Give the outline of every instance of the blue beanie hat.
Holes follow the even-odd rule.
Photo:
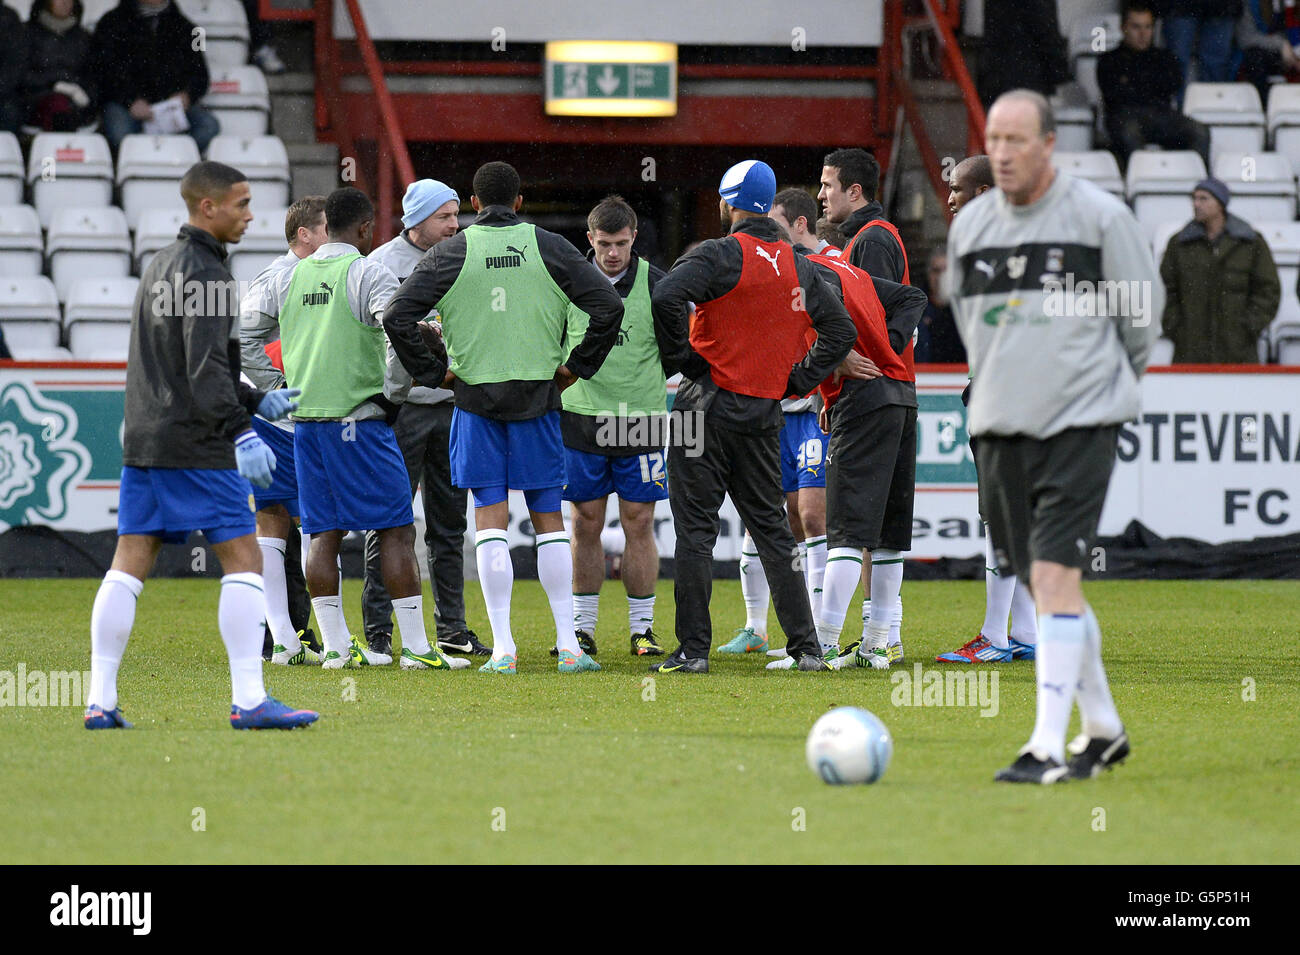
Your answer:
[[[767,213],[772,207],[776,189],[776,177],[770,166],[760,160],[746,160],[731,167],[723,176],[719,188],[719,194],[732,208],[755,213]]]
[[[403,213],[402,220],[404,228],[411,229],[430,216],[445,203],[452,200],[459,202],[459,197],[455,190],[441,182],[430,179],[423,179],[412,183],[408,186],[402,201]]]
[[[1225,183],[1215,177],[1210,177],[1201,181],[1193,188],[1193,192],[1198,191],[1203,191],[1207,192],[1220,202],[1225,209],[1230,199],[1230,192]]]

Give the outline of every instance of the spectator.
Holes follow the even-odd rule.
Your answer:
[[[16,12],[8,6],[0,4],[0,132],[18,133],[22,114],[19,89],[25,72],[26,50],[21,22]]]
[[[915,361],[919,363],[963,363],[967,361],[966,351],[958,333],[946,289],[946,273],[947,267],[946,248],[941,246],[932,252],[927,273],[929,302],[926,306],[918,328],[915,349]]]
[[[283,74],[286,70],[286,66],[270,42],[270,32],[268,26],[260,17],[259,0],[242,0],[248,22],[250,47],[253,51],[251,60],[266,74]]]
[[[823,215],[815,222],[815,232],[817,239],[826,244],[820,251],[837,258],[846,243],[846,239],[838,227],[830,222],[829,218]]]
[[[983,48],[980,57],[979,83],[980,95],[986,109],[1002,93],[1014,89],[1028,88],[1050,97],[1058,85],[1072,79],[1065,41],[1059,27],[1056,0],[984,0]]]
[[[1280,301],[1280,279],[1267,243],[1249,224],[1225,211],[1231,195],[1225,183],[1211,177],[1199,183],[1192,192],[1194,220],[1170,240],[1160,270],[1168,294],[1162,321],[1163,335],[1174,343],[1173,363],[1258,363],[1258,338],[1273,320]]]
[[[1300,8],[1287,6],[1284,0],[1246,0],[1242,15],[1237,24],[1236,37],[1242,56],[1240,71],[1243,78],[1257,87],[1263,107],[1267,108],[1270,76],[1284,76],[1300,67],[1300,52],[1288,37],[1286,13],[1291,13],[1293,19],[1300,17]],[[1300,31],[1300,21],[1296,27]]]
[[[1163,41],[1181,63],[1183,86],[1191,79],[1191,61],[1194,53],[1197,61],[1197,80],[1204,82],[1231,82],[1234,78],[1232,66],[1234,28],[1242,13],[1242,0],[1165,0]]]
[[[27,73],[22,87],[27,123],[48,131],[73,131],[95,121],[96,111],[91,93],[94,87],[90,73],[91,37],[80,25],[83,13],[81,0],[35,0],[26,27]]]
[[[1171,51],[1153,46],[1154,14],[1149,3],[1133,2],[1125,6],[1122,23],[1123,43],[1098,59],[1097,77],[1103,100],[1106,125],[1115,152],[1125,166],[1131,153],[1151,143],[1170,149],[1195,149],[1207,163],[1210,138],[1208,128],[1183,115],[1174,108],[1173,101],[1182,89],[1182,73],[1177,59]]]
[[[179,97],[192,135],[202,153],[219,131],[218,121],[197,103],[208,90],[209,75],[202,53],[193,48],[194,25],[186,19],[172,0],[121,0],[120,5],[106,13],[98,24],[93,37],[93,74],[99,78],[103,105],[104,132],[115,152],[125,135],[144,132],[144,122],[154,117],[151,106],[167,98]]]

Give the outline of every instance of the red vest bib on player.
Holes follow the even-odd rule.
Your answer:
[[[845,261],[849,260],[851,252],[858,239],[863,236],[867,229],[877,226],[884,228],[894,237],[903,253],[904,271],[901,284],[910,286],[910,269],[907,262],[907,253],[897,228],[889,221],[882,219],[875,219],[866,223],[848,243],[843,250],[842,256]],[[908,376],[905,380],[915,381],[914,356],[913,342],[909,340],[901,356],[907,368]]]
[[[803,358],[809,349],[804,336],[812,327],[807,311],[803,309],[793,249],[785,243],[761,241],[743,232],[730,236],[739,242],[742,252],[742,269],[738,284],[724,296],[697,305],[689,336],[692,348],[710,362],[712,381],[731,392],[757,397],[779,399],[784,397],[792,366]]]
[[[835,270],[840,280],[844,296],[844,304],[858,331],[858,336],[854,349],[875,363],[886,377],[903,381],[914,381],[915,377],[902,356],[894,352],[889,341],[885,309],[879,299],[869,274],[849,264],[845,259],[816,254],[808,257]],[[833,376],[818,386],[826,406],[831,408],[839,396],[844,380],[833,381]]]

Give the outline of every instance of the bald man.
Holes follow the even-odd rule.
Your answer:
[[[964,159],[952,169],[949,176],[950,188],[947,204],[950,214],[955,215],[966,203],[993,188],[994,183],[991,163],[986,155],[976,155]]]

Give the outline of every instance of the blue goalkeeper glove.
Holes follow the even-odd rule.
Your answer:
[[[292,400],[301,394],[301,389],[277,389],[266,394],[257,407],[257,414],[270,421],[282,419],[298,408],[298,402]]]
[[[251,428],[238,436],[235,442],[235,450],[238,473],[258,487],[264,489],[269,488],[272,483],[276,460],[274,453]]]

